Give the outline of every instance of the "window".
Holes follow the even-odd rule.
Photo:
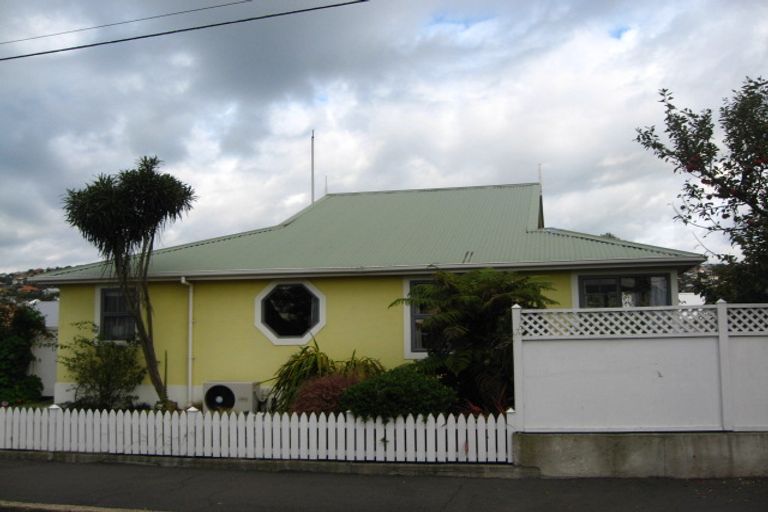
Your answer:
[[[100,312],[100,334],[103,339],[108,340],[126,340],[134,338],[135,334],[135,323],[131,314],[129,313],[126,301],[120,289],[116,288],[106,288],[101,289]]]
[[[289,283],[275,283],[268,286],[256,299],[256,326],[275,344],[305,344],[317,332],[324,326],[324,296],[318,290],[308,283],[302,282],[291,282]]]
[[[429,333],[423,330],[423,321],[432,314],[422,306],[410,304],[410,353],[426,353],[429,337]],[[411,281],[409,284],[409,291],[417,286],[432,283],[429,281]]]
[[[668,275],[649,275],[630,275],[596,276],[581,277],[579,290],[580,296],[580,306],[587,308],[623,307],[656,306],[671,305],[670,279]]]
[[[303,336],[318,323],[319,301],[303,284],[283,284],[274,287],[262,301],[262,315],[263,323],[267,326],[279,337],[292,337]]]

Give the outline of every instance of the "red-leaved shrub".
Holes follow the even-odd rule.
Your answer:
[[[336,374],[332,374],[311,379],[300,387],[290,408],[290,412],[301,413],[336,413],[341,412],[339,402],[341,396],[346,389],[360,381],[359,377]]]

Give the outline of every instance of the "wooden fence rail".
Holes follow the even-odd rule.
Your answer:
[[[436,463],[511,463],[511,427],[503,414],[496,417],[453,415],[401,417],[385,422],[380,418],[365,421],[350,414],[310,415],[257,413],[251,414],[186,412],[122,411],[79,411],[75,410],[6,408],[0,410],[0,449],[195,457]]]

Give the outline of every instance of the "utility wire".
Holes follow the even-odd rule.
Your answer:
[[[75,33],[109,27],[167,17],[201,11],[236,5],[251,2],[254,0],[240,0],[232,2],[199,8],[151,16],[95,26],[70,30],[48,34],[35,36],[19,39],[0,42],[0,45],[22,42],[39,39]]]
[[[341,7],[366,2],[369,0],[352,0],[350,1],[308,8],[281,12],[259,16],[205,25],[167,31],[107,41],[32,53],[0,58],[0,61],[5,61],[76,50],[143,39],[151,38],[180,33],[248,22],[268,19]]]

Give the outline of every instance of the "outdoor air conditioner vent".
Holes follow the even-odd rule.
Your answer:
[[[256,411],[258,405],[259,391],[259,384],[255,382],[205,382],[203,385],[203,405],[205,411],[215,411],[252,412]]]

